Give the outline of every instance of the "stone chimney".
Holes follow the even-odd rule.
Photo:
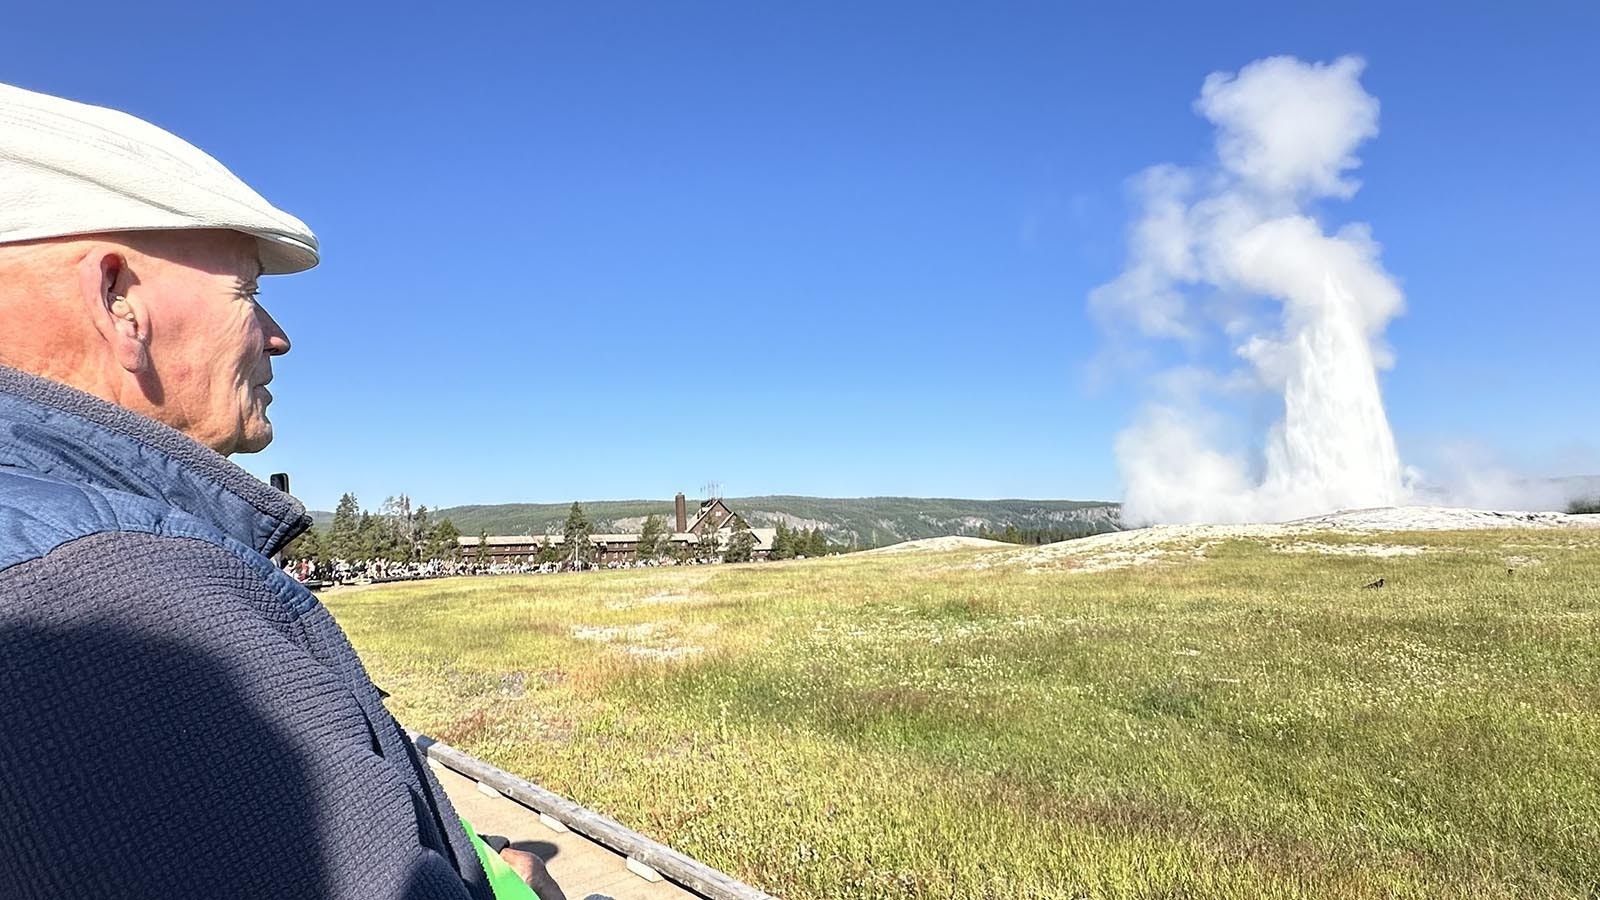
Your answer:
[[[684,494],[680,492],[676,495],[675,502],[675,533],[683,533],[688,529],[686,499]]]

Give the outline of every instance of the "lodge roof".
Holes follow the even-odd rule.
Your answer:
[[[731,516],[733,512],[719,496],[701,502],[698,510],[692,521],[688,525],[687,531],[695,531],[699,525],[710,513],[715,507],[720,506]]]

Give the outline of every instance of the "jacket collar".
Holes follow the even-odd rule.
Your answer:
[[[63,384],[0,365],[0,467],[20,468],[81,484],[130,493],[169,504],[208,523],[264,555],[272,555],[309,526],[311,520],[298,500],[267,485],[219,454],[174,429]]]

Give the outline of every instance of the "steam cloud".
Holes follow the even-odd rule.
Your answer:
[[[1308,210],[1319,201],[1350,198],[1360,186],[1348,177],[1359,145],[1377,134],[1379,102],[1359,84],[1364,61],[1348,56],[1326,65],[1277,56],[1206,78],[1194,109],[1215,126],[1215,163],[1197,171],[1164,164],[1144,171],[1134,182],[1143,208],[1129,236],[1129,257],[1122,275],[1090,293],[1090,309],[1107,328],[1184,357],[1150,381],[1153,394],[1116,446],[1126,490],[1124,515],[1130,522],[1277,521],[1347,508],[1395,505],[1407,497],[1398,456],[1379,390],[1378,371],[1393,363],[1382,332],[1403,307],[1403,294],[1379,262],[1379,249],[1365,224],[1349,224],[1329,234]],[[1220,445],[1216,438],[1241,432],[1228,409],[1261,397],[1272,397],[1272,425],[1255,427],[1256,443]],[[1225,360],[1216,360],[1219,339],[1230,350]]]

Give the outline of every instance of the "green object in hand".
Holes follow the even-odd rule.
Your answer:
[[[479,837],[472,825],[463,818],[461,823],[466,831],[487,876],[496,900],[539,900],[537,893],[524,882],[521,876],[513,869]]]

